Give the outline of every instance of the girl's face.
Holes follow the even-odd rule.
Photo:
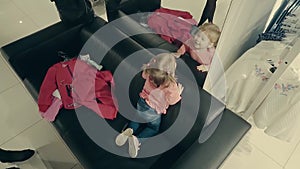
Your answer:
[[[200,30],[199,32],[198,30],[198,34],[197,32],[193,39],[194,45],[195,48],[198,49],[203,49],[208,48],[210,47],[212,43],[211,44],[210,40],[206,34],[206,33]]]

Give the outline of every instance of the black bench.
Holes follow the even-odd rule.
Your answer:
[[[131,158],[113,153],[98,145],[91,137],[90,133],[86,132],[86,127],[91,127],[95,130],[94,136],[96,135],[109,146],[115,147],[114,137],[105,137],[105,133],[99,124],[107,123],[117,132],[121,131],[128,120],[122,114],[118,114],[117,118],[113,120],[106,120],[101,118],[95,113],[84,107],[80,107],[77,111],[71,110],[61,109],[56,119],[53,123],[58,132],[85,169],[98,169],[102,168],[117,169],[163,169],[175,167],[184,168],[194,168],[213,169],[218,167],[225,159],[239,141],[249,129],[251,125],[232,112],[226,109],[208,126],[204,128],[204,124],[210,113],[210,111],[214,111],[212,104],[223,105],[199,86],[199,81],[195,82],[191,79],[183,76],[185,74],[179,69],[178,76],[185,88],[182,101],[175,105],[170,107],[167,114],[163,116],[161,129],[161,133],[164,141],[173,143],[177,136],[177,131],[181,130],[180,126],[173,126],[175,122],[184,126],[186,125],[191,127],[183,138],[177,142],[175,146],[164,152],[149,157],[132,159]],[[49,67],[62,60],[57,54],[58,51],[63,51],[69,54],[69,56],[78,56],[78,54],[87,52],[91,55],[92,59],[102,64],[105,70],[110,70],[113,74],[121,63],[128,74],[135,74],[130,83],[130,90],[127,92],[122,89],[127,86],[116,85],[119,91],[130,97],[132,105],[135,105],[138,98],[138,94],[143,85],[143,81],[139,72],[140,68],[125,58],[138,51],[144,51],[148,54],[144,60],[148,60],[153,52],[145,50],[145,44],[141,44],[142,40],[139,41],[129,36],[115,25],[109,24],[101,18],[96,17],[95,21],[87,25],[66,26],[59,22],[24,38],[18,40],[2,47],[1,52],[15,71],[35,99],[37,98],[40,87],[44,77]],[[155,40],[149,43],[152,46],[165,51],[173,51],[177,48],[165,41]],[[207,131],[212,128],[217,128],[208,140],[203,143],[199,142],[200,133]],[[198,99],[199,104],[193,105],[189,102],[185,102],[185,96]],[[110,30],[108,35],[98,33],[100,28]],[[111,47],[110,43],[113,37],[121,40]],[[82,119],[91,122],[92,126],[82,126]],[[191,112],[193,106],[199,109],[196,115]],[[104,54],[103,59],[99,60],[99,54]],[[178,118],[180,113],[184,113],[183,118]],[[183,64],[189,64],[189,60],[184,60]],[[145,34],[146,38],[153,35]],[[165,132],[171,128],[171,132]],[[137,38],[144,38],[142,35]],[[117,81],[121,79],[114,79]],[[153,39],[159,38],[158,36]]]

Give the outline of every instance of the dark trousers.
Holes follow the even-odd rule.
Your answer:
[[[200,20],[198,24],[198,26],[202,25],[208,18],[208,22],[211,22],[212,24],[213,20],[213,19],[216,7],[216,1],[218,0],[207,0],[206,4],[204,9]]]

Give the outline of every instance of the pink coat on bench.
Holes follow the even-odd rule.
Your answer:
[[[164,39],[171,43],[172,43],[176,40],[183,42],[191,38],[191,34],[190,33],[192,26],[193,25],[197,25],[197,23],[193,18],[193,16],[188,12],[184,11],[174,10],[165,8],[162,8],[155,10],[153,14],[149,16],[148,20],[148,24],[151,29],[158,34]]]
[[[66,109],[75,109],[83,105],[87,107],[95,112],[100,116],[104,118],[110,119],[114,119],[117,114],[117,107],[114,100],[111,92],[111,88],[114,84],[113,79],[111,72],[107,71],[99,71],[85,62],[75,58],[65,62],[60,62],[56,64],[49,68],[40,89],[38,100],[39,111],[41,112],[42,116],[46,118],[50,121],[53,121],[58,112],[57,112],[62,106]],[[60,105],[58,100],[52,94],[57,88],[61,97],[62,105]]]

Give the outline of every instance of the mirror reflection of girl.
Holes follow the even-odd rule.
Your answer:
[[[190,54],[190,55],[194,60],[200,64],[197,68],[200,71],[208,71],[209,68],[213,57],[215,52],[216,47],[221,33],[220,30],[217,25],[216,25],[212,23],[206,23],[202,25],[201,25],[197,31],[193,36],[194,37],[188,40],[178,49],[176,54],[174,56],[178,58],[186,52]]]
[[[148,64],[145,64],[142,69],[143,69],[142,76],[145,80],[145,82],[142,90],[139,94],[140,97],[137,104],[137,110],[136,115],[144,121],[142,122],[138,122],[132,121],[128,123],[128,128],[121,133],[116,137],[115,141],[118,146],[121,146],[125,144],[128,139],[129,146],[129,153],[130,157],[134,158],[137,156],[140,145],[141,140],[156,135],[159,131],[161,120],[161,115],[167,113],[167,108],[171,105],[175,104],[181,100],[181,95],[183,88],[181,84],[176,82],[175,74],[176,64],[176,60],[172,54],[168,53],[163,53],[153,57]],[[140,127],[143,122],[147,126],[140,131]]]

